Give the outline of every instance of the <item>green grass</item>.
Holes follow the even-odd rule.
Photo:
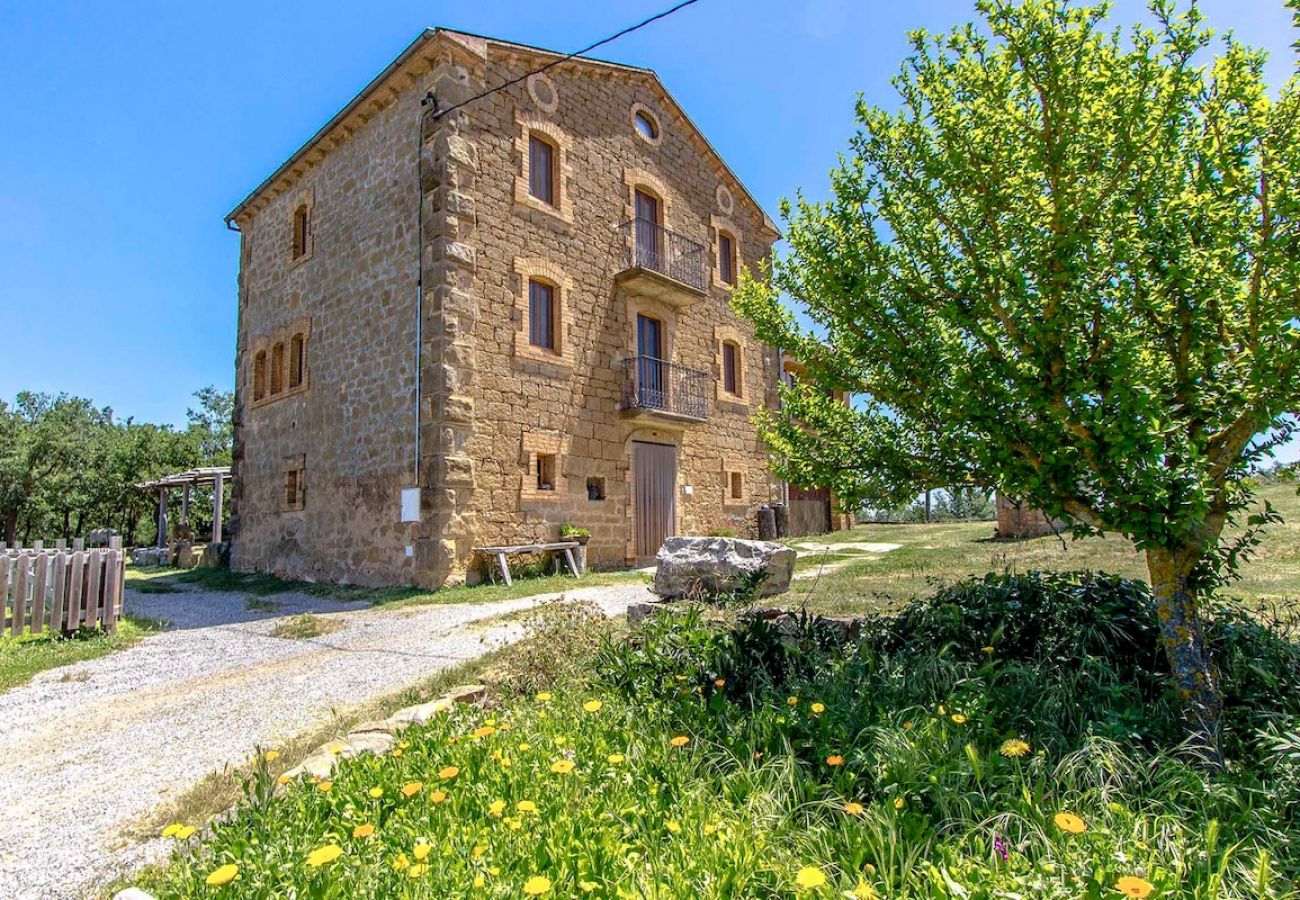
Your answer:
[[[515,578],[511,587],[502,583],[452,587],[433,591],[410,587],[370,587],[289,580],[263,573],[239,573],[217,568],[199,568],[186,570],[149,568],[141,569],[127,568],[128,587],[146,593],[166,593],[178,590],[177,585],[193,585],[204,590],[248,594],[250,609],[274,609],[273,605],[257,599],[291,592],[333,599],[342,602],[364,602],[379,606],[398,608],[433,604],[488,603],[613,584],[648,582],[648,576],[632,570],[592,571],[577,579],[567,575],[553,575]]]
[[[343,623],[335,619],[327,619],[308,613],[304,613],[281,621],[270,632],[271,636],[280,638],[304,640],[318,637],[338,631],[344,627]]]
[[[1146,581],[1146,561],[1119,535],[1078,539],[1051,536],[1019,541],[992,541],[993,522],[959,522],[951,523],[860,526],[850,530],[803,539],[820,543],[877,542],[902,544],[899,549],[883,554],[818,554],[800,557],[796,571],[816,571],[819,567],[849,558],[850,563],[818,579],[796,580],[783,601],[823,613],[856,614],[894,609],[938,587],[991,571],[1006,572],[1085,570],[1102,571]],[[1268,527],[1256,556],[1244,565],[1243,578],[1223,591],[1257,605],[1288,604],[1300,599],[1300,502],[1294,485],[1275,484],[1262,487],[1258,493],[1284,515],[1284,523]]]
[[[230,874],[219,897],[515,898],[533,891],[546,898],[861,898],[1115,900],[1125,879],[1140,879],[1152,898],[1297,898],[1295,805],[1300,799],[1300,747],[1270,758],[1252,727],[1233,728],[1240,756],[1225,776],[1206,776],[1171,749],[1178,718],[1167,703],[1142,693],[1146,677],[1122,652],[1081,662],[1052,652],[984,654],[985,634],[971,635],[971,648],[950,656],[924,641],[911,641],[895,656],[881,646],[827,650],[805,640],[792,649],[756,628],[736,637],[696,616],[656,616],[629,641],[566,651],[573,668],[544,685],[500,693],[487,708],[461,708],[403,733],[395,751],[341,761],[326,789],[304,777],[276,792],[276,767],[257,761],[237,812],[178,844],[171,865],[145,873],[138,882],[160,898],[212,895],[209,877]],[[1255,687],[1247,701],[1277,716],[1291,689]],[[1230,683],[1251,674],[1237,661],[1224,668]],[[1064,812],[1080,818],[1083,833],[1070,832]],[[1069,646],[1076,631],[1071,625],[1056,635]],[[1037,620],[1017,631],[1032,642]]]
[[[116,633],[108,634],[98,630],[85,629],[65,638],[59,632],[0,637],[0,692],[27,683],[35,674],[54,668],[97,658],[130,646],[143,637],[160,629],[161,623],[139,618],[125,617],[119,622]]]

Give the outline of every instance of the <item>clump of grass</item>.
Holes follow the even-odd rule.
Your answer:
[[[272,629],[270,634],[275,637],[291,639],[311,639],[338,631],[344,627],[344,623],[336,619],[317,616],[310,613],[304,613],[277,623]]]
[[[257,612],[272,612],[279,609],[279,605],[276,601],[268,600],[256,595],[250,595],[245,598],[244,605],[246,610]]]
[[[141,580],[131,584],[130,589],[142,594],[169,594],[182,593],[183,589],[171,582],[166,580]]]

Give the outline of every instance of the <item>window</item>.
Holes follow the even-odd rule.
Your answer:
[[[267,352],[263,350],[255,354],[253,381],[253,398],[255,402],[264,399],[267,393]]]
[[[556,454],[536,454],[536,490],[541,491],[554,491],[556,487]]]
[[[633,116],[633,122],[637,132],[641,137],[649,142],[654,143],[659,140],[659,128],[657,122],[646,110],[642,109],[636,111]]]
[[[603,501],[606,497],[606,481],[604,477],[589,477],[586,482],[587,496],[589,501]]]
[[[305,455],[299,454],[283,458],[281,468],[283,480],[282,511],[300,511],[304,508],[306,488],[305,479]]]
[[[729,499],[736,501],[742,501],[744,496],[743,485],[743,473],[738,471],[730,471],[728,488],[729,492]]]
[[[273,348],[271,358],[270,394],[274,396],[282,392],[284,388],[284,354],[285,350],[283,342],[277,342]]]
[[[738,346],[734,343],[729,341],[722,344],[723,375],[723,388],[728,394],[739,395],[738,384]]]
[[[731,235],[721,231],[718,236],[719,272],[721,280],[728,285],[734,285],[736,280],[735,251],[734,241]]]
[[[293,219],[293,259],[297,260],[306,256],[310,249],[310,205],[303,203],[295,208]]]
[[[528,283],[529,307],[529,342],[534,346],[554,351],[556,347],[555,336],[555,287],[540,281],[530,279]]]
[[[293,334],[290,345],[289,372],[289,388],[293,389],[301,386],[303,382],[305,342],[302,333]]]
[[[534,133],[529,138],[529,191],[532,196],[548,204],[554,205],[555,185],[555,155],[554,146]]]

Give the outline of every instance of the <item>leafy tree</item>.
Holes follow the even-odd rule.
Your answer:
[[[1104,7],[1077,7],[1061,0],[981,1],[982,27],[967,25],[945,35],[914,34],[912,52],[894,82],[902,103],[893,113],[858,102],[859,129],[833,175],[831,200],[782,204],[790,253],[739,289],[733,301],[767,342],[792,349],[808,366],[804,384],[781,389],[788,413],[759,419],[784,475],[799,484],[829,484],[840,496],[889,505],[929,487],[964,483],[997,488],[1067,519],[1076,533],[1122,532],[1145,552],[1161,624],[1161,638],[1195,743],[1216,764],[1221,695],[1203,637],[1201,603],[1249,551],[1254,534],[1229,542],[1224,530],[1249,507],[1248,474],[1292,433],[1300,399],[1300,334],[1297,323],[1300,91],[1294,78],[1271,101],[1262,76],[1264,55],[1225,37],[1203,65],[1213,38],[1194,6],[1179,15],[1168,1],[1152,5],[1157,27],[1107,32]],[[827,401],[825,388],[860,392],[853,407]],[[815,324],[810,332],[782,300],[783,293]],[[1275,518],[1267,507],[1250,526]]]
[[[199,407],[187,409],[188,432],[197,443],[201,464],[207,466],[230,466],[232,458],[234,438],[233,420],[234,391],[222,391],[210,385],[200,389],[194,393]]]

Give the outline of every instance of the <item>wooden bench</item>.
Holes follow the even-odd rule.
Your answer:
[[[558,542],[523,545],[480,547],[472,548],[477,552],[494,556],[506,585],[510,587],[513,583],[507,556],[526,553],[536,553],[548,551],[562,551],[569,569],[575,578],[579,575],[573,551],[581,545],[575,541],[562,541]]]

